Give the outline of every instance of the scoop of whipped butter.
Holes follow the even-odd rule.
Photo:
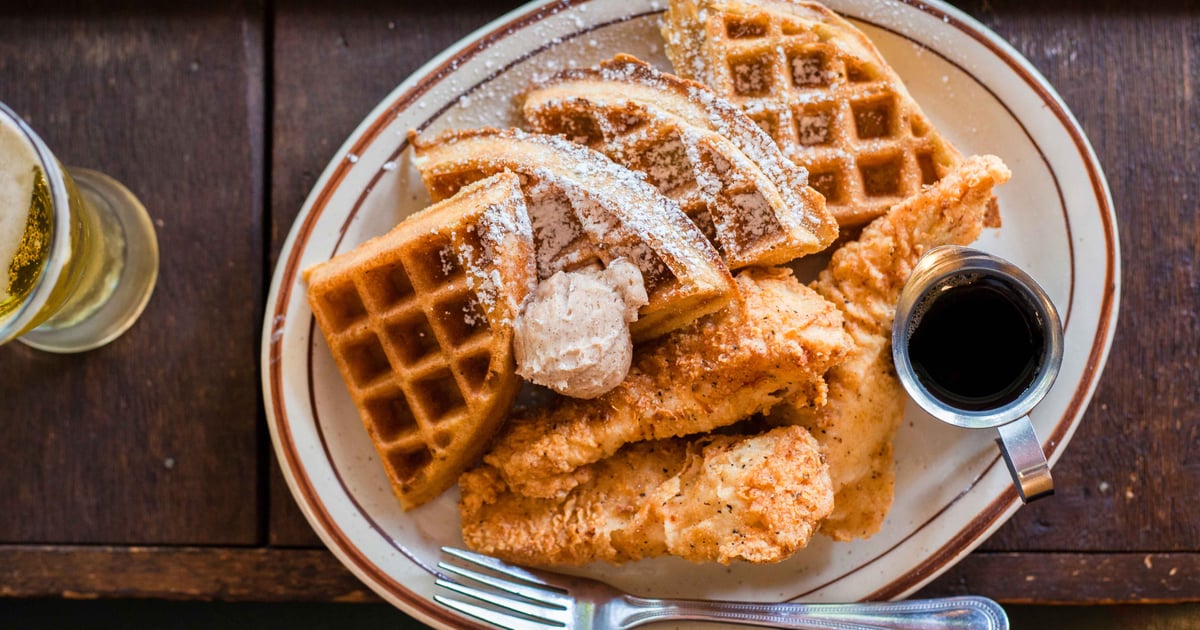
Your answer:
[[[612,389],[624,379],[631,365],[633,348],[628,325],[637,320],[638,309],[649,302],[640,270],[625,258],[611,260],[606,269],[590,268],[569,272],[560,271],[540,283],[526,303],[514,326],[514,348],[518,374],[530,381],[550,388],[566,396],[588,399],[596,397]]]

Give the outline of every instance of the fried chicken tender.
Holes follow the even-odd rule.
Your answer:
[[[807,430],[792,425],[752,437],[716,435],[642,442],[627,446],[611,457],[589,466],[588,481],[573,488],[563,499],[538,499],[511,491],[496,468],[484,465],[460,477],[462,533],[468,548],[523,565],[580,565],[599,560],[618,563],[669,554],[697,562],[742,560],[759,563],[781,561],[808,544],[819,522],[833,507],[833,488],[817,442]]]
[[[831,369],[828,376],[828,404],[817,409],[803,400],[778,406],[770,419],[807,427],[822,445],[836,494],[833,514],[823,522],[820,531],[841,542],[856,537],[867,538],[877,532],[891,506],[894,492],[893,438],[903,414],[906,396],[892,363],[890,337],[898,297],[916,262],[928,249],[945,244],[967,245],[977,239],[986,220],[994,187],[1007,181],[1012,174],[998,157],[977,155],[966,160],[936,184],[897,205],[865,228],[857,240],[846,243],[833,254],[830,264],[810,286],[842,309],[853,346],[845,362]]]
[[[636,351],[634,362],[624,381],[614,389],[592,400],[566,399],[553,409],[541,408],[510,418],[484,462],[494,467],[510,489],[536,498],[560,497],[590,477],[594,469],[580,468],[611,455],[627,443],[695,434],[726,426],[799,395],[815,405],[824,404],[824,372],[844,358],[849,343],[838,308],[798,281],[788,269],[751,267],[736,277],[741,298],[727,307]]]

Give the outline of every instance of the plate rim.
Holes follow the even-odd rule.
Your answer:
[[[343,156],[356,153],[376,135],[369,132],[387,125],[391,113],[410,106],[456,67],[504,36],[566,9],[594,0],[539,0],[517,7],[471,32],[421,66],[380,101],[346,139],[313,186],[281,247],[265,308],[262,343],[262,390],[268,426],[282,473],[297,504],[327,547],[364,583],[393,604],[428,623],[473,623],[402,586],[361,552],[323,506],[312,506],[304,497],[322,503],[312,481],[307,476],[290,435],[282,394],[281,359],[285,309],[292,299],[279,300],[281,293],[290,298],[301,257],[294,242],[315,227],[314,207],[323,207],[350,168]],[[1106,245],[1106,278],[1095,335],[1081,378],[1087,385],[1076,390],[1062,416],[1047,440],[1051,462],[1057,461],[1081,420],[1098,384],[1110,350],[1119,313],[1120,289],[1120,254],[1115,211],[1103,169],[1084,131],[1059,95],[1035,67],[1008,43],[969,15],[938,0],[894,0],[939,19],[985,46],[991,54],[1005,62],[1045,103],[1073,141],[1094,192]],[[968,553],[1008,519],[1021,503],[1010,486],[943,545],[918,564],[865,598],[890,599],[906,595],[928,583]]]

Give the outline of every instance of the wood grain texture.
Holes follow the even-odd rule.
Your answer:
[[[1121,312],[1108,364],[1086,416],[1055,470],[1056,496],[1023,508],[983,546],[985,550],[1186,551],[1200,549],[1200,510],[1193,499],[1200,491],[1200,319],[1200,221],[1195,210],[1200,197],[1200,160],[1195,159],[1200,135],[1200,103],[1195,94],[1200,78],[1200,16],[1193,4],[1156,2],[1138,4],[1082,2],[968,3],[963,8],[997,31],[1045,74],[1080,121],[1106,172],[1117,214],[1123,266]]]
[[[290,492],[279,466],[279,461],[273,450],[270,455],[271,466],[268,490],[269,494],[268,543],[273,546],[286,547],[321,547],[323,543],[310,526]]]
[[[1128,603],[1167,603],[1196,602],[1200,593],[1200,553],[1122,553],[1100,554],[1074,553],[1011,553],[977,552],[935,580],[914,597],[924,597],[976,594],[1013,604],[1076,604],[1082,602],[1097,604]]]
[[[274,26],[273,139],[271,196],[272,265],[311,188],[335,152],[371,109],[415,70],[456,40],[519,4],[487,2],[483,0],[454,0],[432,3],[404,3],[355,0],[333,4],[313,2],[278,2]],[[293,502],[281,475],[271,474],[269,540],[275,545],[305,545],[320,544]]]
[[[0,546],[0,601],[5,597],[55,597],[78,598],[123,597],[236,601],[379,601],[330,554],[324,550],[169,547],[140,547]]]
[[[80,355],[59,356],[34,351],[16,342],[0,348],[0,398],[4,405],[0,461],[0,542],[250,544],[259,538],[257,341],[263,302],[262,162],[263,80],[261,5],[226,1],[206,4],[203,11],[170,11],[150,3],[6,3],[0,18],[0,97],[30,121],[65,164],[98,168],[124,182],[141,198],[157,228],[161,260],[157,289],[139,323],[108,347]]]
[[[379,601],[333,556],[325,550],[260,548],[0,546],[0,597],[36,597],[103,598],[126,597],[236,601]],[[1200,553],[1143,554],[1021,553],[979,552],[971,555],[917,594],[920,598],[977,593],[1005,603],[1171,603],[1196,600],[1200,587]]]
[[[372,599],[359,582],[323,549],[295,506],[269,452],[260,418],[257,357],[266,284],[287,232],[318,175],[360,120],[404,78],[447,46],[519,3],[460,0],[424,4],[364,0],[330,3],[278,1],[265,21],[261,2],[222,0],[198,8],[166,9],[156,2],[106,2],[102,8],[56,1],[0,5],[0,97],[32,122],[66,163],[99,168],[121,179],[140,195],[156,222],[163,256],[159,286],[142,321],[113,345],[81,356],[56,357],[13,344],[0,348],[0,400],[5,401],[0,463],[0,596],[156,597],[272,601]],[[1083,0],[1005,3],[970,0],[959,5],[1022,51],[1048,78],[1080,121],[1106,170],[1118,215],[1123,263],[1122,311],[1108,366],[1082,425],[1056,468],[1057,495],[1024,508],[981,547],[923,591],[924,595],[976,592],[1008,602],[1200,602],[1200,510],[1191,499],[1200,489],[1200,234],[1197,216],[1200,122],[1200,16],[1185,2],[1097,3]],[[113,543],[116,547],[63,547],[75,543]]]
[[[1013,566],[1037,567],[1061,550],[1096,552],[1122,566],[1123,553],[1191,552],[1200,548],[1200,511],[1192,505],[1200,472],[1200,372],[1195,367],[1200,348],[1200,283],[1196,266],[1200,247],[1200,225],[1195,216],[1200,164],[1194,157],[1200,124],[1200,106],[1194,93],[1200,74],[1200,16],[1182,2],[1143,3],[1133,10],[1127,3],[1086,1],[997,3],[981,0],[958,5],[1009,41],[1046,75],[1078,118],[1107,172],[1118,217],[1122,256],[1123,306],[1108,366],[1081,427],[1055,469],[1057,495],[1024,508],[982,546],[987,552],[1036,552],[1011,555]],[[362,4],[345,16],[283,6],[276,22],[276,91],[274,204],[274,253],[304,196],[333,152],[362,116],[408,72],[389,75],[387,52],[398,46],[379,33],[380,21],[413,33],[410,69],[509,6],[483,7],[474,24],[447,19],[437,6],[414,9],[415,23],[392,20],[386,9]],[[272,541],[296,540],[294,514],[272,511]],[[325,112],[316,129],[301,129],[282,103],[296,100],[305,112]],[[315,76],[324,76],[337,100],[315,94],[287,98]],[[1085,601],[1094,595],[1085,590],[1069,593],[1078,583],[1065,574],[1058,581],[1062,601]],[[998,579],[970,556],[954,574]],[[1136,593],[1136,577],[1113,574],[1110,592]],[[1011,590],[1014,599],[1038,600],[1042,583]],[[1179,595],[1200,600],[1200,588],[1181,582]],[[323,50],[319,43],[335,40],[346,49]],[[279,486],[272,487],[272,506],[276,505]],[[1040,579],[1053,582],[1053,568]]]

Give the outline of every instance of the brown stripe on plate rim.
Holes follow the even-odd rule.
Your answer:
[[[1030,141],[1053,179],[1067,233],[1068,252],[1070,261],[1068,303],[1063,322],[1064,330],[1069,326],[1074,301],[1075,275],[1073,236],[1062,188],[1055,172],[1044,152],[1023,122],[993,90],[960,65],[937,50],[928,47],[903,32],[859,18],[852,18],[918,45],[964,73],[989,94],[1008,114]],[[890,554],[933,523],[967,494],[1000,462],[1000,456],[996,455],[988,465],[964,487],[962,491],[918,526],[879,554],[863,562],[849,571],[787,599],[795,600],[806,596],[852,576]],[[1014,489],[1009,488],[1001,495],[1002,499],[1010,489],[1013,494],[1002,504],[1000,513],[994,513],[995,505],[990,504],[960,531],[951,542],[965,539],[966,543],[952,546],[959,552],[969,546],[993,522],[1003,514],[1017,497]],[[1065,420],[1068,427],[1073,413],[1067,413],[1062,416],[1051,435],[1061,439],[1061,428]],[[917,576],[916,582],[920,581],[920,565],[896,581],[910,575]],[[868,599],[878,599],[876,590]],[[884,590],[896,584],[894,582],[878,590]],[[911,587],[910,583],[902,587],[901,591]],[[964,537],[963,532],[972,532]]]
[[[397,584],[367,559],[348,541],[321,504],[303,470],[297,466],[298,458],[286,424],[286,412],[283,408],[278,390],[281,386],[278,362],[281,350],[277,341],[272,343],[271,350],[273,407],[276,411],[276,422],[281,430],[289,467],[292,468],[303,495],[309,499],[309,506],[337,543],[339,548],[366,573],[379,580],[379,584],[397,596],[417,604],[419,608],[443,613],[445,609],[431,606],[430,602]],[[400,109],[410,104],[418,96],[427,92],[431,85],[442,80],[455,65],[472,57],[495,41],[542,19],[549,14],[576,3],[568,1],[546,6],[519,17],[479,38],[454,57],[444,62],[422,81],[403,95],[381,116],[375,120],[351,150],[353,154],[371,142],[386,123]],[[292,280],[281,287],[281,298],[277,298],[276,317],[282,316],[283,309],[280,305],[288,303],[298,263],[298,244],[306,242],[318,217],[348,170],[348,165],[341,164],[319,195],[294,243],[284,277]],[[953,18],[946,21],[980,41],[1009,64],[1047,101],[1079,145],[1078,131],[1047,91],[1030,75],[1004,52],[981,35]],[[1015,492],[1010,492],[1011,496],[1003,496],[991,505],[954,539],[941,549],[939,553],[952,549],[954,553],[961,552],[973,539],[981,534],[1015,499]],[[943,563],[932,563],[928,561],[870,596],[876,598],[891,589],[898,593],[915,582],[908,578],[925,579],[921,574],[929,570],[940,568]],[[468,93],[513,65],[536,53],[541,49],[527,54],[473,86]],[[1106,308],[1102,324],[1108,321],[1110,316],[1113,286],[1110,280],[1106,294]],[[1089,359],[1087,375],[1094,376],[1099,355],[1095,345]],[[330,463],[347,495],[361,511],[361,507],[345,485],[330,457]],[[1109,214],[1102,212],[1107,241],[1111,246],[1113,230],[1108,222]],[[908,3],[940,17],[946,17],[943,13],[924,5]],[[1094,188],[1096,185],[1094,167],[1086,151],[1082,154],[1092,174]],[[1113,267],[1112,252],[1109,248],[1108,275],[1111,281]],[[1071,410],[1077,410],[1081,403],[1079,391],[1072,403]],[[390,540],[378,525],[368,517],[372,525],[385,539]],[[1097,196],[1103,206],[1108,207],[1101,187]],[[456,101],[434,113],[430,120],[440,115]],[[1061,427],[1054,434],[1059,437],[1070,427]],[[365,197],[365,192],[355,204],[355,213]],[[321,438],[328,459],[329,451],[322,432]],[[396,158],[405,146],[401,146],[392,156]],[[377,173],[367,190],[379,180]],[[448,616],[456,621],[462,621],[458,616]],[[593,30],[604,25],[594,25],[588,29]],[[967,533],[968,539],[963,541],[962,533]],[[645,15],[641,14],[637,16],[628,16],[626,20]],[[581,33],[576,33],[565,38],[569,39]],[[310,338],[313,332],[310,321]],[[1106,330],[1107,326],[1102,325],[1100,330]],[[344,236],[345,224],[340,235]],[[1074,413],[1069,413],[1064,417],[1071,417]],[[321,430],[318,422],[317,427],[319,434]],[[311,341],[309,354],[311,360]],[[435,613],[434,617],[443,617]]]
[[[334,460],[325,436],[314,392],[313,367],[316,325],[315,318],[309,317],[309,344],[307,354],[307,364],[310,411],[322,448],[340,486],[368,524],[382,537],[387,540],[412,562],[432,575],[438,574],[435,570],[423,562],[397,541],[391,538],[379,523],[363,506],[350,490]],[[661,10],[627,15],[617,19],[593,25],[567,36],[557,38],[552,42],[525,53],[473,85],[433,113],[417,126],[418,130],[426,129],[429,125],[452,107],[459,98],[473,93],[484,85],[512,67],[561,43],[606,27],[661,13]],[[381,169],[376,172],[349,212],[330,256],[338,254],[348,226],[357,215],[369,194],[385,171]],[[388,159],[395,160],[409,145],[406,137]]]
[[[431,600],[417,595],[398,583],[362,554],[337,525],[320,500],[300,460],[290,431],[287,410],[283,405],[281,368],[282,341],[282,337],[272,340],[269,353],[270,385],[276,428],[284,458],[300,495],[304,497],[306,512],[315,519],[341,553],[371,580],[398,599],[409,604],[413,610],[441,623],[459,625],[466,621],[476,628],[491,627],[470,621]],[[472,58],[499,40],[561,10],[589,0],[560,0],[530,10],[483,35],[424,75],[420,81],[395,100],[393,104],[368,127],[350,151],[356,153],[377,136],[394,113],[408,106],[456,69],[459,64]],[[284,321],[303,247],[334,192],[344,179],[351,165],[343,161],[331,175],[316,198],[294,239],[280,282],[273,322]]]
[[[337,525],[320,500],[299,458],[290,430],[287,411],[282,402],[282,337],[272,340],[269,349],[270,388],[277,432],[286,463],[308,510],[346,559],[393,596],[412,605],[413,609],[443,623],[461,625],[466,621],[478,629],[491,627],[467,620],[450,610],[414,593],[394,580],[361,552]],[[356,154],[373,141],[399,110],[406,108],[461,65],[498,41],[560,11],[591,0],[559,0],[536,7],[483,35],[424,75],[421,81],[402,94],[364,130],[349,152]],[[296,234],[282,274],[272,322],[284,321],[303,248],[330,199],[353,165],[343,159],[322,188]],[[383,532],[382,528],[366,513],[347,487],[331,457],[319,423],[314,414],[314,421],[326,456],[343,490],[375,530],[407,557],[427,572],[431,570]],[[603,27],[660,12],[633,14],[558,38],[559,43]],[[535,51],[530,51],[474,86],[472,90],[519,62],[555,44],[551,41]],[[309,370],[310,406],[312,393],[311,349],[315,322],[310,318]],[[338,240],[339,245],[345,234],[348,221],[342,227]],[[354,213],[365,198],[365,191],[355,203]],[[432,115],[439,116],[452,106],[452,102]],[[367,191],[379,180],[376,173]],[[404,149],[403,145],[393,155],[393,160]]]
[[[1115,313],[1115,254],[1116,250],[1115,227],[1112,223],[1113,209],[1097,162],[1078,124],[1074,122],[1063,105],[1024,65],[984,34],[953,16],[917,0],[900,0],[938,18],[967,34],[990,50],[1034,89],[1068,132],[1086,167],[1099,208],[1100,219],[1104,231],[1106,256],[1105,281],[1097,325],[1091,349],[1080,381],[1085,386],[1077,388],[1065,412],[1049,438],[1049,459],[1056,453],[1072,423],[1068,420],[1081,413],[1085,398],[1089,398],[1102,367],[1100,363]],[[898,597],[944,570],[1019,500],[1014,488],[1008,487],[1001,496],[994,500],[962,531],[907,574],[872,593],[867,599],[889,599]]]

